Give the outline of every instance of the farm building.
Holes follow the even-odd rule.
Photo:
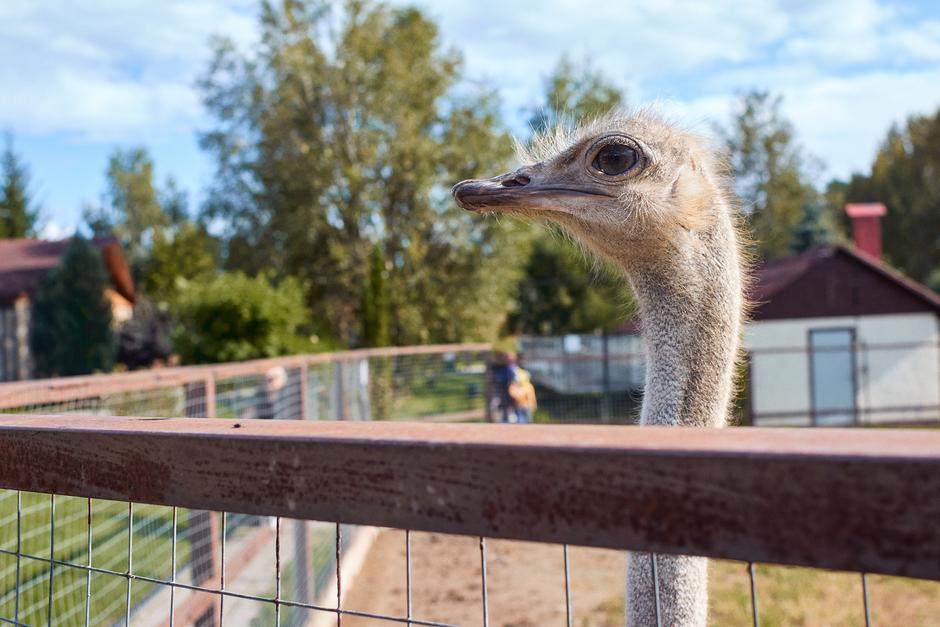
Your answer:
[[[34,239],[0,239],[0,381],[27,379],[31,376],[29,345],[30,300],[49,271],[59,263],[69,243],[69,239],[54,241]],[[135,296],[131,273],[121,246],[115,238],[94,238],[94,243],[101,252],[103,261],[111,280],[111,286],[106,289],[106,296],[112,304],[113,319],[117,323],[124,322],[132,316]]]
[[[934,421],[940,418],[940,296],[881,263],[880,216],[884,214],[883,204],[848,205],[856,246],[827,245],[767,263],[759,270],[753,296],[756,305],[744,336],[750,371],[748,405],[751,422],[756,425],[839,425]]]
[[[940,296],[881,262],[880,218],[885,210],[881,204],[848,205],[847,211],[852,221],[855,246],[827,245],[766,263],[757,271],[751,297],[755,305],[745,330],[744,345],[749,373],[745,412],[752,425],[841,425],[940,421]],[[619,334],[609,336],[585,335],[519,338],[519,350],[539,389],[552,395],[640,394],[644,375],[641,341],[635,324],[629,322]]]

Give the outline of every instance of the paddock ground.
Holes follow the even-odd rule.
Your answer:
[[[487,580],[490,625],[497,627],[565,626],[565,600],[562,547],[553,545],[495,540],[487,540]],[[412,532],[413,617],[475,627],[482,626],[482,595],[479,540],[472,538]],[[860,576],[856,574],[762,565],[757,570],[761,627],[788,626],[864,626]],[[571,547],[570,552],[570,578],[573,625],[580,627],[618,627],[622,626],[625,559],[623,552]],[[344,602],[345,608],[401,616],[406,614],[404,531],[383,530],[376,540],[366,562]],[[878,626],[929,627],[940,625],[940,582],[873,576],[869,578],[872,624]],[[749,579],[745,563],[716,560],[711,562],[710,619],[712,626],[751,626]],[[343,626],[364,627],[386,623],[372,619],[344,617]]]

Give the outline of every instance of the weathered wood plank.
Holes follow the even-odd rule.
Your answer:
[[[686,429],[643,427],[514,425],[435,425],[411,423],[352,423],[10,416],[0,420],[0,487],[217,510],[612,548],[700,554],[708,556],[940,579],[940,433],[924,431],[804,429]]]

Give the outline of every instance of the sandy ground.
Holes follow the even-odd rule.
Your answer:
[[[566,615],[563,550],[561,546],[494,540],[486,542],[489,625],[504,627],[540,627],[544,625],[565,625]],[[478,539],[413,532],[412,537],[412,617],[467,626],[483,625],[480,545]],[[385,530],[378,537],[366,563],[344,603],[345,608],[397,616],[406,616],[405,549],[404,531]],[[622,593],[626,557],[620,552],[571,547],[569,556],[573,625],[607,625],[611,599]],[[373,619],[345,617],[343,627],[364,627],[390,623]]]
[[[558,545],[487,540],[489,625],[496,627],[565,626],[564,554]],[[483,625],[479,540],[438,534],[412,533],[413,613],[414,618],[468,626]],[[806,626],[865,626],[860,574],[760,565],[757,574],[761,627]],[[623,591],[626,556],[621,552],[571,547],[570,552],[570,578],[573,625],[577,627],[620,627],[623,623]],[[405,554],[404,531],[386,530],[380,534],[344,603],[344,608],[405,617]],[[880,627],[940,627],[940,583],[879,576],[869,577],[871,622]],[[723,626],[752,626],[749,580],[745,563],[713,560],[710,564],[710,625]],[[344,627],[369,627],[396,624],[375,619],[344,617]]]

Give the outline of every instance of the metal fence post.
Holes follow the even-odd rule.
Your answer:
[[[602,388],[601,411],[601,421],[605,424],[610,423],[611,417],[611,391],[610,368],[609,335],[605,328],[602,333]]]
[[[336,420],[347,420],[346,401],[345,378],[345,363],[339,358],[335,363],[335,372],[334,376],[335,380],[336,410]]]
[[[201,510],[189,510],[189,527],[192,568],[192,584],[198,586],[210,581],[219,579],[222,567],[217,556],[221,548],[221,541],[219,525],[219,517],[217,513]],[[220,625],[219,609],[218,604],[212,603],[210,607],[192,621],[198,627],[215,627]]]
[[[204,399],[205,405],[204,416],[207,418],[216,418],[216,386],[214,374],[210,373],[205,380],[204,387]]]

